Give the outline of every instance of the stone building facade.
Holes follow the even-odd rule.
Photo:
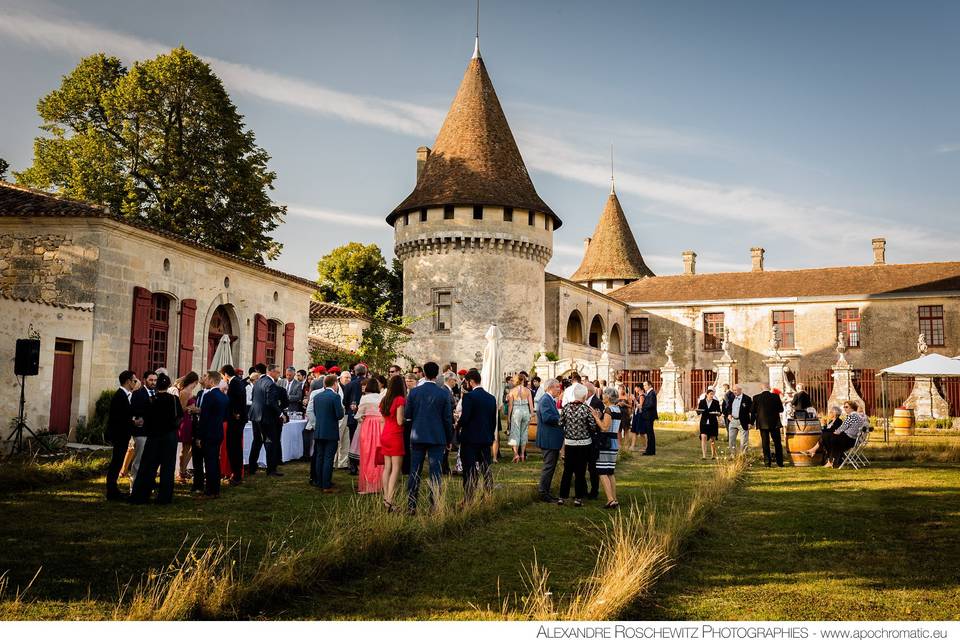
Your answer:
[[[46,369],[28,384],[38,391],[27,400],[30,425],[64,433],[92,412],[92,405],[101,391],[115,388],[117,372],[129,367],[138,372],[164,365],[174,376],[208,367],[221,336],[230,335],[234,363],[246,369],[257,361],[309,365],[308,335],[310,301],[316,289],[315,283],[252,263],[143,224],[119,219],[103,209],[0,182],[0,294],[7,296],[4,304],[21,310],[7,315],[15,320],[5,325],[6,341],[26,336],[32,319],[39,315],[34,327],[42,326],[42,361],[48,362],[70,345],[72,360],[62,356],[57,361],[72,368],[72,383],[65,373]],[[16,411],[12,398],[16,380],[11,367],[1,375],[0,391],[7,418]],[[71,407],[65,419],[63,406],[50,406],[69,398]]]

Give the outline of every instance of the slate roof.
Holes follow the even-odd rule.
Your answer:
[[[451,205],[485,205],[511,207],[543,212],[553,217],[555,229],[563,223],[537,193],[522,158],[482,59],[478,55],[470,61],[459,88],[412,193],[396,207],[386,219],[391,225],[399,214],[424,207]]]
[[[794,297],[800,298],[842,296],[875,296],[919,293],[960,292],[960,261],[934,263],[896,264],[752,272],[735,272],[664,276],[639,280],[611,292],[612,297],[631,303],[675,302],[742,299],[756,299]]]

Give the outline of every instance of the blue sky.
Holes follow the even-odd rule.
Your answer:
[[[583,238],[591,234],[609,189],[609,146],[614,143],[618,192],[644,256],[657,274],[679,273],[683,249],[698,252],[698,271],[748,270],[750,246],[765,246],[768,269],[870,263],[872,237],[887,236],[889,262],[960,260],[960,2],[589,2],[484,0],[481,7],[481,51],[538,192],[563,220],[549,270],[568,276],[580,262]],[[275,198],[291,209],[277,236],[286,246],[275,267],[313,278],[317,259],[335,246],[352,240],[377,243],[392,256],[392,231],[382,219],[413,188],[416,147],[432,144],[473,49],[474,7],[472,0],[406,0],[402,2],[170,2],[133,0],[69,2],[0,1],[0,153],[17,170],[29,165],[39,122],[34,105],[85,55],[102,50],[129,61],[150,57],[180,43],[212,62],[278,173]]]

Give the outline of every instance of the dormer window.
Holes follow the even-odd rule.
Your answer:
[[[427,209],[423,207],[420,211],[420,222],[427,222]]]
[[[473,220],[483,220],[483,207],[479,205],[473,207]]]
[[[503,218],[504,222],[513,222],[513,207],[504,207],[503,214]]]
[[[454,220],[454,205],[444,205],[444,220]]]

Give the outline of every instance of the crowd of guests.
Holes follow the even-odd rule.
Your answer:
[[[282,476],[282,434],[286,421],[303,418],[303,460],[309,462],[309,483],[326,494],[342,491],[334,482],[334,471],[343,470],[358,493],[379,495],[386,510],[397,510],[402,475],[406,475],[406,512],[417,513],[422,471],[427,466],[429,501],[433,507],[444,475],[461,475],[465,501],[492,487],[491,465],[501,461],[500,434],[504,428],[514,464],[526,463],[530,422],[536,418],[536,444],[542,454],[538,488],[540,500],[564,506],[573,492],[574,507],[604,492],[606,508],[618,508],[615,473],[620,449],[642,449],[641,455],[656,456],[657,395],[650,381],[637,386],[586,379],[574,371],[568,378],[543,381],[522,371],[505,379],[500,399],[485,391],[479,370],[458,370],[429,361],[406,372],[396,364],[384,375],[371,372],[363,362],[342,371],[337,367],[306,370],[259,364],[242,374],[229,365],[201,374],[193,372],[173,381],[166,370],[121,373],[108,418],[107,435],[114,448],[105,486],[108,500],[170,503],[177,479],[202,498],[219,498],[222,481],[234,487],[259,471],[261,450],[265,450],[266,476]],[[750,429],[759,428],[765,464],[783,466],[782,428],[785,416],[815,415],[809,396],[799,385],[785,405],[780,392],[766,385],[752,398],[737,384],[723,386],[719,399],[712,386],[697,400],[702,459],[719,458],[717,443],[722,420],[731,454],[747,453]],[[855,403],[831,409],[819,443],[805,453],[813,457],[823,452],[826,466],[838,466],[867,424]],[[244,458],[243,433],[248,422],[253,426],[249,455]],[[564,461],[557,496],[552,490],[559,461]],[[128,496],[119,491],[118,478],[130,478]]]
[[[775,460],[778,467],[783,467],[783,444],[780,432],[790,419],[817,420],[817,412],[809,395],[800,383],[785,400],[781,391],[763,383],[759,394],[752,397],[744,393],[741,385],[722,385],[722,396],[718,399],[714,388],[709,386],[698,400],[699,427],[702,459],[706,460],[709,446],[710,459],[719,458],[717,443],[721,419],[727,431],[728,449],[731,455],[748,453],[749,429],[756,428],[760,431],[761,443],[765,465],[770,468]],[[847,401],[841,408],[832,406],[822,423],[820,440],[816,445],[802,453],[812,458],[823,453],[823,465],[829,467],[840,466],[845,455],[856,443],[859,437],[870,425],[855,401]]]

